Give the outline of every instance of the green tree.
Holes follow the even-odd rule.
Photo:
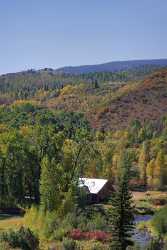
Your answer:
[[[153,158],[147,165],[146,171],[147,173],[147,183],[149,188],[153,188],[154,186],[154,173],[155,165],[155,161]]]
[[[55,161],[53,160],[51,161],[47,158],[49,157],[45,157],[42,162],[41,174],[40,183],[41,206],[44,211],[53,211],[58,205],[60,201],[60,193],[58,189],[59,187],[58,183],[59,181],[57,178],[57,165]]]
[[[134,227],[133,205],[131,192],[129,190],[129,179],[130,163],[129,158],[127,153],[123,153],[122,160],[119,164],[121,165],[120,168],[122,168],[122,173],[120,177],[117,189],[111,200],[111,202],[112,208],[111,208],[109,213],[111,222],[111,228],[112,236],[111,249],[116,250],[124,250],[128,247],[127,246],[132,244],[131,237]]]
[[[139,159],[138,163],[140,172],[140,179],[142,180],[145,187],[147,186],[147,164],[149,161],[149,146],[147,141],[144,141],[142,145],[141,151],[140,152]]]
[[[159,189],[163,189],[165,184],[167,183],[166,173],[166,169],[164,153],[162,150],[158,152],[155,162],[154,179],[154,183],[155,187]]]
[[[32,194],[31,190],[33,185],[34,177],[33,169],[35,169],[34,159],[29,157],[33,156],[29,154],[29,146],[19,132],[14,131],[16,130],[11,130],[10,132],[6,132],[1,134],[0,145],[0,184],[1,182],[0,194],[1,206],[8,206],[12,205],[14,206],[18,204],[25,204],[25,196]]]

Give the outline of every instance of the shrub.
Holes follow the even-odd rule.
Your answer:
[[[83,231],[82,233],[80,229],[74,229],[70,232],[69,237],[75,240],[80,240],[84,239],[85,235],[84,236]]]
[[[34,250],[38,249],[39,245],[39,241],[38,240],[30,230],[23,227],[22,227],[17,231],[10,230],[9,232],[3,233],[1,237],[2,241],[3,241],[7,242],[10,246],[16,248],[16,247],[20,247],[23,250]]]
[[[153,227],[155,228],[158,233],[158,235],[163,235],[167,233],[167,207],[165,207],[161,209],[154,215],[152,222]]]
[[[27,210],[25,216],[24,215],[24,219],[26,226],[27,227],[31,229],[31,230],[39,232],[43,227],[44,221],[45,216],[44,215],[37,207],[33,206],[31,208]],[[36,223],[33,222],[35,221]]]
[[[37,234],[41,237],[45,237],[48,238],[52,236],[53,232],[59,228],[59,225],[61,225],[61,222],[57,215],[57,214],[55,211],[51,212],[46,212],[46,214],[43,210],[33,206],[28,210],[27,210],[24,218],[25,224],[25,225],[33,231],[38,233]],[[35,220],[35,224],[34,222]]]
[[[0,249],[3,250],[9,250],[10,248],[9,244],[5,242],[0,242]]]
[[[62,244],[62,249],[65,250],[75,250],[76,248],[76,242],[72,239],[64,238]]]
[[[69,237],[75,240],[95,240],[103,242],[107,241],[110,237],[110,234],[102,231],[85,232],[83,232],[79,229],[75,229],[70,232]]]
[[[152,239],[149,243],[146,250],[160,250],[165,249],[167,248],[163,248],[163,242],[162,242],[158,239]]]
[[[98,214],[96,215],[92,218],[93,219],[89,221],[87,225],[87,229],[90,231],[99,230],[105,230],[106,226],[107,228],[106,222],[104,216],[100,215],[102,214]]]
[[[103,242],[107,240],[108,238],[109,240],[109,234],[106,233],[102,231],[94,231],[96,232],[91,232],[89,235],[90,239],[95,239],[95,240]]]
[[[167,202],[167,200],[163,198],[156,198],[158,199],[154,199],[152,202],[153,205],[158,206],[164,206]]]
[[[45,237],[47,238],[51,237],[54,231],[58,229],[60,224],[60,220],[57,215],[56,211],[52,211],[54,212],[46,212],[44,216],[45,216],[44,219],[43,228],[43,232],[42,232]],[[40,233],[40,228],[39,231]]]
[[[55,230],[53,234],[53,239],[60,241],[62,241],[64,237],[65,237],[67,233],[65,229],[61,228],[58,228],[60,229]]]
[[[91,248],[91,250],[103,250],[104,248],[103,244],[102,244],[98,242],[97,242],[93,244]]]
[[[61,219],[60,224],[63,229],[67,229],[65,230],[68,231],[72,230],[72,229],[77,227],[78,223],[77,217],[75,213],[69,213],[64,217],[63,222]]]

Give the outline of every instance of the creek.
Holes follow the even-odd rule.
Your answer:
[[[148,231],[146,230],[139,230],[136,228],[134,232],[133,239],[140,247],[144,247],[147,246],[147,245],[151,239],[151,237]],[[138,223],[142,222],[146,222],[152,219],[152,215],[136,215],[135,217],[135,221],[136,227]]]

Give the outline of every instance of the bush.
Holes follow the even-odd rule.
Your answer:
[[[167,206],[163,208],[158,211],[154,216],[152,221],[152,225],[156,230],[159,236],[161,235],[165,235],[167,232]]]
[[[76,241],[77,245],[77,248],[75,249],[80,250],[110,250],[110,248],[109,244],[105,244],[91,240],[92,241]]]
[[[17,248],[15,247],[19,247],[23,250],[37,250],[39,247],[39,242],[38,240],[30,230],[23,227],[21,227],[20,230],[16,231],[10,230],[12,231],[7,232],[2,234],[1,239],[6,242],[12,247]]]
[[[152,204],[156,206],[164,206],[167,202],[167,200],[163,198],[159,198],[152,200]]]
[[[99,230],[101,231],[105,231],[106,228],[108,228],[108,223],[106,211],[102,208],[101,207],[89,206],[91,207],[87,207],[83,210],[78,210],[76,214],[72,213],[74,214],[71,213],[72,220],[70,220],[71,224],[73,228],[78,228],[82,231],[95,231]]]
[[[61,222],[57,215],[57,214],[55,211],[51,212],[46,212],[46,213],[41,209],[38,208],[34,206],[33,206],[28,210],[27,210],[24,218],[25,224],[25,225],[33,231],[38,233],[37,234],[41,237],[45,237],[48,238],[52,236],[53,232],[59,228],[59,225],[61,225]],[[35,224],[34,222],[35,220]]]
[[[72,239],[64,238],[62,244],[62,249],[65,250],[75,250],[76,248],[76,242]]]
[[[103,250],[104,248],[103,244],[102,244],[98,242],[96,243],[94,243],[91,248],[91,250]]]
[[[40,211],[37,207],[33,206],[31,208],[27,210],[25,215],[24,218],[25,223],[27,227],[34,231],[39,233],[43,227],[44,225],[44,221],[45,217],[44,213]],[[33,222],[35,221],[36,223]]]
[[[74,229],[69,233],[69,237],[75,240],[81,240],[85,238],[85,236],[81,230],[79,229]]]
[[[110,234],[102,231],[97,231],[87,232],[83,232],[79,229],[75,229],[70,232],[69,237],[73,239],[74,240],[95,240],[99,241],[104,242],[108,240],[109,240],[110,236]]]
[[[88,222],[87,226],[87,230],[92,231],[96,230],[100,230],[102,231],[106,229],[107,227],[106,222],[104,216],[100,215],[102,214],[98,214],[96,215]]]
[[[9,244],[5,242],[0,242],[0,250],[9,250],[10,248]]]
[[[149,243],[146,250],[160,250],[165,249],[167,248],[163,248],[163,242],[160,241],[162,240],[156,239],[152,239]]]
[[[53,234],[53,239],[60,241],[62,241],[65,236],[66,236],[67,232],[64,230],[66,229],[60,228],[56,230],[55,230]]]

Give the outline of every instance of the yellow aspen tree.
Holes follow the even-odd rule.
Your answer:
[[[147,184],[150,189],[152,189],[154,186],[154,175],[155,161],[153,158],[147,165],[146,170],[147,180]]]
[[[159,151],[156,158],[155,163],[154,178],[154,185],[157,189],[161,189],[163,188],[165,183],[164,182],[165,166],[165,162],[164,155],[163,151]]]
[[[138,162],[140,175],[140,179],[142,180],[145,187],[147,186],[147,174],[146,167],[147,169],[147,164],[149,161],[149,147],[148,142],[144,141],[146,142],[143,142],[141,150],[139,156],[139,160]]]

